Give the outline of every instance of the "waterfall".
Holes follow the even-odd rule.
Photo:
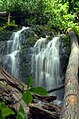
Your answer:
[[[47,38],[42,38],[38,40],[34,46],[33,50],[32,61],[32,72],[34,80],[34,86],[41,86],[45,87],[48,90],[53,89],[57,87],[62,84],[62,80],[60,76],[60,65],[59,50],[59,37],[55,37],[50,41],[48,43]],[[59,99],[61,98],[60,94],[61,96],[61,92],[59,91],[55,91],[57,92],[52,93],[57,96],[58,100]]]
[[[29,28],[27,27],[23,27],[22,29],[16,32],[13,32],[13,33],[9,41],[7,41],[7,54],[5,58],[6,61],[4,61],[6,65],[7,64],[8,69],[11,74],[17,78],[19,78],[19,56],[20,46],[20,42],[22,39],[23,38],[21,33],[25,30]]]

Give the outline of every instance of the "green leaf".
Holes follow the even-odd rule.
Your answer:
[[[15,114],[10,108],[6,107],[4,108],[2,108],[1,113],[3,117],[9,116],[11,114],[15,115],[13,114]]]
[[[33,82],[33,80],[31,76],[30,76],[28,80],[28,88],[32,86]]]
[[[31,88],[30,91],[37,94],[45,96],[49,93],[44,89],[46,88],[40,87],[34,87],[36,88]]]
[[[0,111],[3,107],[7,107],[6,106],[4,102],[0,102]]]
[[[27,119],[27,114],[25,113],[23,108],[21,104],[20,106],[19,111],[17,114],[17,115],[16,119]]]
[[[5,119],[2,115],[0,110],[0,119]]]
[[[19,112],[20,112],[24,113],[24,109],[23,109],[22,105],[20,105]]]
[[[22,96],[22,97],[24,101],[27,105],[32,102],[33,98],[31,92],[27,90],[26,91],[25,90]]]
[[[18,112],[16,119],[25,119],[25,117],[23,113],[22,112]]]

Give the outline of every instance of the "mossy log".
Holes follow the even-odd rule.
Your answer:
[[[60,119],[79,119],[79,92],[78,77],[78,62],[79,64],[78,59],[78,41],[76,36],[74,32],[72,31],[69,32],[69,33],[71,44],[71,51],[69,59],[69,61],[66,73],[65,80],[65,85],[66,83],[65,88],[65,93],[64,97],[63,106],[60,116]]]

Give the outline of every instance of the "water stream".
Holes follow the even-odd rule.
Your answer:
[[[13,33],[9,41],[7,41],[7,52],[6,59],[6,63],[8,63],[8,68],[10,73],[18,79],[19,77],[19,54],[20,46],[20,42],[22,39],[22,33],[21,35],[22,31],[23,31],[29,28],[27,27],[23,27],[22,29],[16,32],[13,32]]]
[[[42,38],[38,40],[34,46],[33,50],[32,61],[32,71],[33,77],[35,81],[34,86],[42,86],[46,88],[48,90],[53,89],[57,87],[62,84],[62,80],[60,76],[60,69],[61,71],[60,64],[59,49],[59,37],[54,37],[51,41],[47,42],[47,38]],[[55,91],[53,94],[57,96],[58,99],[61,99],[62,95],[61,96],[61,91]]]
[[[31,72],[33,76],[34,82],[34,86],[42,86],[46,88],[48,90],[49,90],[59,87],[62,83],[62,77],[60,75],[61,68],[60,64],[59,47],[59,37],[55,37],[50,41],[46,39],[48,38],[40,38],[35,44],[33,48],[32,58],[31,67],[32,65],[31,70]],[[21,65],[19,61],[20,61],[19,57],[20,45],[21,42],[19,41],[22,41],[24,37],[22,33],[23,32],[27,29],[30,29],[27,27],[23,27],[22,29],[16,32],[13,32],[13,33],[11,37],[7,42],[7,54],[4,59],[4,66],[8,66],[5,68],[8,69],[9,72],[18,79],[19,79],[19,66]],[[56,95],[59,100],[62,99],[63,92],[61,89],[60,91],[56,91],[50,94],[51,95]]]

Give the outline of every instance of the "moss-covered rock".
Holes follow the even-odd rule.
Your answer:
[[[61,35],[60,38],[60,45],[59,49],[60,59],[61,64],[60,64],[62,68],[63,73],[65,74],[68,63],[70,52],[71,48],[70,50],[70,43],[69,36],[67,35]]]

